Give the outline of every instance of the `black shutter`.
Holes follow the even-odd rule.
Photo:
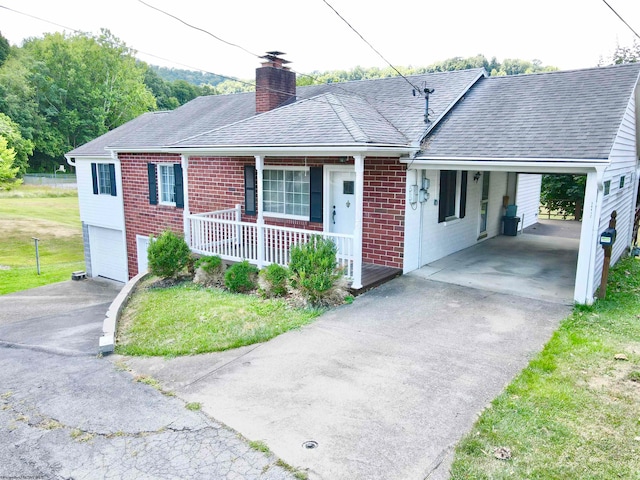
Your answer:
[[[93,187],[93,194],[97,195],[98,193],[98,184],[97,171],[97,167],[96,163],[91,163],[91,168]]]
[[[256,215],[256,205],[257,201],[256,196],[256,169],[254,165],[245,165],[244,170],[244,177],[245,199],[245,213],[248,215]]]
[[[467,191],[467,187],[468,171],[462,171],[461,176],[461,182],[460,205],[460,209],[459,218],[464,218],[466,214]]]
[[[174,166],[175,191],[175,200],[177,208],[184,208],[184,199],[183,176],[183,172],[181,164],[177,163]]]
[[[308,221],[322,223],[323,221],[323,167],[310,167],[310,217]]]
[[[440,170],[440,180],[439,187],[440,185],[439,198],[439,213],[438,222],[444,222],[447,218],[456,216],[456,189],[457,171],[449,170]]]
[[[111,196],[117,196],[116,178],[115,169],[115,164],[111,163],[109,165],[110,182],[111,190]]]
[[[148,173],[149,195],[149,203],[152,205],[157,205],[158,203],[157,189],[156,170],[156,165],[152,163],[147,164],[148,169]]]

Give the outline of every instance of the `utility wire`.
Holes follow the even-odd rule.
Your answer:
[[[262,58],[261,56],[254,53],[248,50],[241,46],[225,40],[204,29],[191,24],[174,15],[143,1],[144,0],[138,0],[139,2],[146,6],[159,12],[172,18],[189,27],[202,32],[225,44],[238,48],[255,57]]]
[[[393,65],[389,61],[368,41],[358,31],[326,0],[322,0],[343,22],[365,42],[372,50],[394,70],[400,77],[404,78],[406,82],[410,84],[416,91],[421,92],[421,90],[417,87],[409,80]]]
[[[633,32],[636,37],[640,39],[640,34],[637,33],[627,22],[607,1],[608,0],[603,0],[603,1],[620,20]]]
[[[237,78],[188,65],[147,52],[128,47],[133,51],[194,70],[218,76],[227,80],[234,81],[246,86],[255,88],[256,86],[254,82],[245,81]],[[240,49],[255,57],[262,58],[262,57],[251,52],[243,47],[227,41],[201,28],[194,26],[171,14],[139,0],[144,5],[171,17],[189,27],[201,31],[217,40]],[[86,32],[46,19],[2,5],[0,5],[0,8],[53,25],[80,34],[86,34]],[[351,96],[367,99],[365,97],[342,87],[336,82],[333,87],[342,91]],[[318,81],[317,77],[292,70],[296,74],[310,78],[314,81]],[[379,99],[387,103],[406,107],[406,105],[384,99]],[[267,89],[275,93],[289,93],[274,89]],[[314,86],[321,86],[325,84],[318,83]],[[409,82],[412,87],[417,88],[410,82]]]

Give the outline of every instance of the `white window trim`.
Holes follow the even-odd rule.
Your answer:
[[[172,163],[158,163],[157,167],[158,203],[159,205],[172,206],[176,206],[176,202],[168,202],[162,200],[163,196],[162,168],[167,167],[173,169],[175,165]],[[175,177],[174,179],[174,199],[175,197]]]
[[[263,191],[263,205],[258,206],[262,211],[264,217],[285,219],[294,220],[305,221],[309,222],[309,215],[296,215],[283,213],[273,212],[269,212],[264,210],[264,178],[263,180],[263,184],[258,187]],[[263,171],[269,170],[282,171],[286,170],[293,171],[300,171],[304,172],[307,177],[309,174],[309,167],[303,166],[292,166],[290,165],[286,166],[268,165],[263,166]]]
[[[109,162],[96,162],[96,172],[98,188],[98,195],[111,196],[112,187],[111,182]],[[101,180],[102,176],[100,166],[104,164],[107,168],[107,176],[109,187],[106,192],[101,192]],[[115,169],[115,164],[114,167]]]

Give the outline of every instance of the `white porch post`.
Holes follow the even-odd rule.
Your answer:
[[[188,180],[188,169],[189,157],[183,154],[181,157],[182,174],[183,178],[183,221],[184,237],[187,244],[191,247],[192,244],[191,239],[190,212],[189,205]]]
[[[257,267],[261,269],[264,265],[264,258],[265,254],[264,247],[264,227],[263,204],[263,174],[264,160],[262,156],[255,156],[257,179],[257,259]]]
[[[603,199],[603,188],[602,181],[604,173],[604,167],[597,167],[596,171],[587,173],[584,207],[581,230],[574,296],[574,302],[591,305],[594,300],[593,293],[595,289],[594,281],[595,262],[598,245],[599,228]]]
[[[352,288],[357,289],[362,288],[362,243],[363,221],[364,165],[364,156],[355,154],[354,158],[356,179],[355,180],[355,215],[354,238],[354,266]]]

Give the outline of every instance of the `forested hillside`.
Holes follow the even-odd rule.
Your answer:
[[[13,46],[0,34],[0,189],[27,171],[52,172],[57,164],[63,163],[65,153],[148,111],[174,109],[201,95],[226,94],[253,89],[253,79],[228,80],[223,75],[151,66],[135,58],[135,52],[106,29],[98,35],[54,33],[26,40],[21,47]],[[535,60],[507,59],[501,62],[478,55],[470,58],[455,57],[423,67],[371,68],[356,67],[350,70],[297,74],[298,85],[358,80],[398,75],[398,71],[404,75],[482,67],[492,75],[508,75],[556,70]],[[630,48],[619,47],[610,64],[637,60],[639,47],[635,44]]]

